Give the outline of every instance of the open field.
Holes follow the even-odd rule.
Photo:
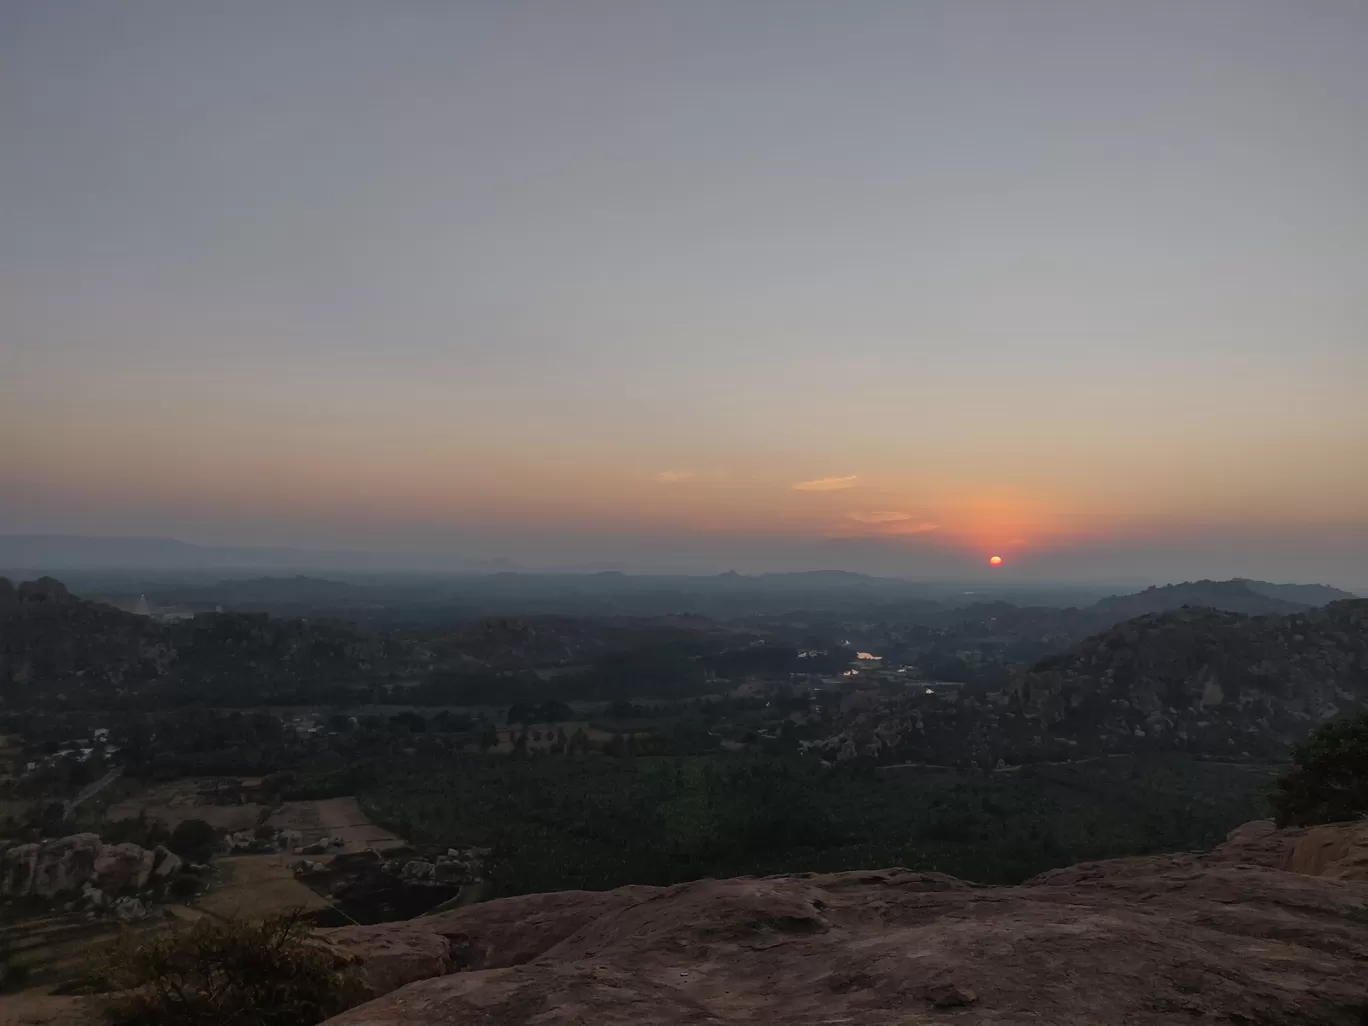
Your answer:
[[[343,846],[330,849],[330,854],[351,853],[374,847],[378,850],[405,845],[405,840],[371,822],[354,796],[309,801],[285,802],[267,817],[266,826],[297,830],[303,834],[305,845],[327,836],[340,837],[344,842]]]
[[[219,918],[258,919],[295,908],[301,908],[311,911],[330,907],[331,903],[296,879],[290,867],[297,857],[289,854],[232,856],[222,857],[214,862],[216,882],[191,908]]]
[[[170,830],[186,819],[202,819],[221,831],[251,830],[260,825],[300,831],[306,846],[328,836],[340,837],[345,843],[339,848],[331,849],[331,854],[357,852],[369,847],[380,849],[403,845],[403,839],[371,822],[353,796],[318,800],[288,801],[274,807],[260,803],[218,804],[205,800],[203,791],[206,781],[187,779],[151,788],[110,808],[108,817],[113,820],[143,816],[160,822]]]

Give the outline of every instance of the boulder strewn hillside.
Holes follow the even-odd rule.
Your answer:
[[[155,679],[165,672],[171,652],[163,629],[151,619],[72,596],[61,582],[47,577],[14,585],[0,577],[0,694],[14,695],[67,682],[119,685],[125,682]]]
[[[1128,859],[1069,867],[1012,888],[979,888],[946,876],[901,870],[706,881],[674,887],[535,895],[496,901],[406,923],[332,930],[328,941],[365,970],[374,991],[399,988],[329,1021],[332,1026],[415,1026],[475,1022],[491,1026],[555,1025],[583,1022],[640,1026],[741,1022],[911,1024],[1124,1023],[1142,1026],[1190,1022],[1360,1026],[1368,1009],[1368,871],[1359,872],[1368,853],[1368,827],[1353,824],[1277,833],[1267,824],[1249,824],[1213,852]]]
[[[1011,689],[1012,705],[1046,738],[1066,738],[1105,751],[1164,747],[1233,755],[1278,753],[1290,741],[1300,740],[1312,726],[1368,701],[1368,600],[1354,600],[1277,618],[1250,617],[1203,608],[1139,617],[1088,639],[1071,651],[1043,660]]]
[[[1065,651],[1045,657],[999,692],[940,687],[879,691],[871,689],[847,697],[835,731],[818,745],[826,757],[943,763],[1009,764],[1161,750],[1183,751],[1224,758],[1281,757],[1313,727],[1331,717],[1368,704],[1368,600],[1359,599],[1278,617],[1254,617],[1206,608],[1184,609],[1138,617],[1094,634]]]

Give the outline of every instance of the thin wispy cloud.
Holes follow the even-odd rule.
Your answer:
[[[849,519],[866,524],[884,524],[912,520],[912,514],[894,511],[873,511],[869,512],[853,511],[846,514]]]
[[[899,511],[853,511],[846,514],[847,518],[861,524],[888,527],[891,534],[918,534],[939,530],[941,526],[937,523],[918,519],[912,514]]]
[[[925,521],[898,523],[891,533],[899,535],[920,534],[932,532],[940,530],[941,525],[933,522]]]
[[[858,475],[843,476],[823,478],[797,483],[792,486],[793,490],[823,492],[845,490],[855,486],[858,480]]]

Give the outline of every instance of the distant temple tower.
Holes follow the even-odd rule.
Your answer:
[[[133,611],[137,615],[149,617],[153,614],[144,595],[140,595],[139,599]]]

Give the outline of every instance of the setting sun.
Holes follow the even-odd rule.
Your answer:
[[[993,555],[988,561],[991,566],[998,567],[1002,565],[1003,561],[1001,556]]]

